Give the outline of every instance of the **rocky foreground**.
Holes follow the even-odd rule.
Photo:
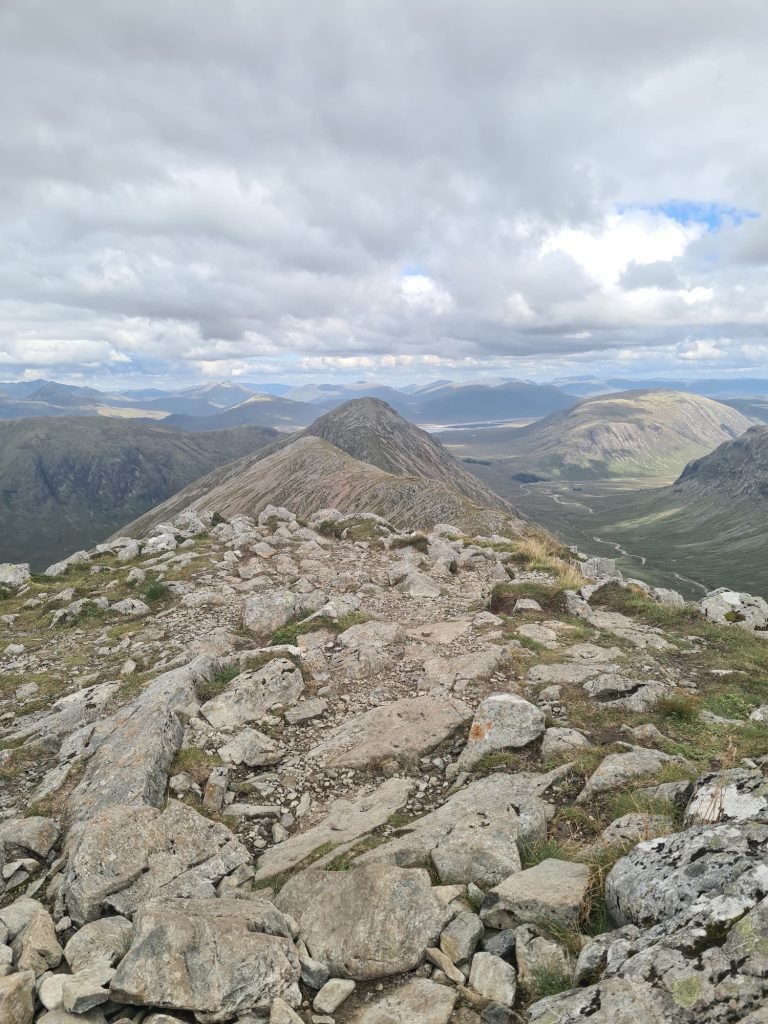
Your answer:
[[[768,1023],[768,604],[722,590],[692,608],[677,594],[622,580],[608,560],[578,560],[542,537],[467,537],[449,525],[424,534],[399,534],[376,516],[347,517],[328,509],[302,524],[287,510],[270,507],[257,520],[191,512],[140,540],[119,538],[31,577],[24,566],[0,566],[0,1020],[5,1024],[173,1024],[179,1022],[406,1024],[695,1022]]]

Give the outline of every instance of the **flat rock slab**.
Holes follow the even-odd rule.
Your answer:
[[[304,871],[289,880],[275,899],[277,908],[295,918],[312,958],[325,965],[332,976],[369,980],[388,976],[411,970],[421,962],[427,948],[436,945],[439,935],[452,914],[432,890],[428,873],[423,870],[406,870],[386,865],[371,864],[345,872]]]
[[[211,678],[219,665],[211,656],[200,656],[189,664],[156,677],[131,704],[117,712],[110,723],[111,730],[88,762],[83,778],[70,797],[67,807],[67,819],[70,825],[70,834],[104,808],[125,805],[160,807],[165,800],[169,766],[182,742],[184,729],[180,716],[192,714],[199,708],[195,688],[197,683]]]
[[[269,901],[215,898],[182,900],[142,907],[136,914],[134,940],[112,980],[109,993],[114,1001],[135,1005],[191,1011],[202,1021],[223,1021],[250,1011],[267,1012],[275,997],[294,1007],[302,1003],[299,988],[300,967],[287,925],[281,913]]]
[[[300,670],[289,659],[277,658],[255,671],[242,673],[236,677],[225,691],[203,704],[199,713],[215,728],[236,728],[261,720],[274,706],[294,704],[304,691],[304,683]]]
[[[464,703],[454,698],[434,696],[401,699],[369,710],[349,720],[331,731],[324,741],[311,749],[306,756],[318,764],[339,767],[358,768],[394,759],[407,763],[430,752],[472,717],[472,710]]]
[[[618,671],[618,666],[610,664],[577,661],[575,662],[546,664],[533,666],[529,669],[526,677],[529,682],[543,685],[562,684],[580,684],[597,675],[610,671]]]
[[[521,785],[515,776],[497,773],[478,780],[460,790],[434,811],[402,827],[396,837],[360,857],[357,863],[386,863],[404,867],[435,867],[441,877],[454,883],[474,883],[483,886],[495,885],[521,868],[517,842],[532,842],[545,838],[547,828],[547,806],[535,795],[532,787]]]
[[[472,624],[472,619],[458,619],[424,624],[408,629],[406,634],[412,639],[435,645],[444,645],[451,644],[468,632]]]
[[[358,1009],[350,1019],[350,1024],[448,1024],[457,998],[455,990],[427,979],[415,979],[393,990],[372,1004]]]
[[[447,690],[463,690],[467,684],[489,680],[492,675],[503,667],[508,658],[505,648],[499,647],[452,657],[429,658],[423,665],[425,687]]]
[[[547,858],[538,864],[507,879],[488,893],[481,909],[480,916],[487,926],[502,929],[516,927],[523,924],[535,924],[567,928],[576,926],[585,905],[590,883],[590,871],[587,865]]]
[[[656,775],[664,764],[679,762],[679,758],[656,750],[637,747],[626,752],[611,754],[606,757],[588,780],[577,798],[577,803],[583,803],[603,793],[622,788],[632,780]]]
[[[213,822],[181,803],[171,800],[164,812],[151,808],[120,807],[108,808],[88,823],[70,857],[63,885],[63,895],[69,915],[78,925],[96,919],[108,908],[128,916],[149,899],[193,895],[214,896],[214,885],[225,875],[239,866],[250,862],[250,855],[225,826]]]
[[[257,882],[294,869],[323,847],[330,845],[335,847],[352,842],[361,836],[384,824],[398,810],[405,805],[415,785],[414,780],[394,778],[385,782],[371,793],[354,800],[339,798],[332,803],[326,818],[316,826],[273,847],[261,856],[256,875]]]

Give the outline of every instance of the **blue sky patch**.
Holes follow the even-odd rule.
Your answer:
[[[715,202],[704,203],[680,199],[672,199],[656,204],[634,203],[622,204],[619,208],[620,213],[630,210],[642,210],[654,213],[660,213],[682,224],[700,223],[707,225],[709,230],[718,230],[725,221],[737,226],[746,220],[759,218],[759,212],[751,209],[734,207]]]

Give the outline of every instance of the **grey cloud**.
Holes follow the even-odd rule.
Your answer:
[[[675,298],[628,325],[626,310],[568,255],[540,252],[543,240],[567,226],[598,231],[605,215],[622,203],[656,203],[674,196],[764,209],[761,124],[768,94],[762,54],[768,10],[760,0],[606,4],[600,0],[523,4],[494,0],[375,0],[331,6],[295,0],[120,2],[18,0],[0,9],[0,351],[24,366],[72,364],[100,350],[105,374],[122,358],[147,366],[314,355],[443,353],[456,358],[556,357],[642,345],[651,351],[707,330],[755,331],[768,289],[755,273],[746,296],[737,289],[738,266],[762,262],[766,225],[756,220],[699,241],[676,263],[629,264],[620,281],[621,289],[708,287],[716,297],[696,311]],[[406,302],[400,292],[401,274],[414,267],[432,279],[451,304]]]

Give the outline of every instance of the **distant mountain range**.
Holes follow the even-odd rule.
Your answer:
[[[353,400],[324,415],[305,430],[203,477],[126,528],[133,535],[143,535],[154,525],[190,507],[204,507],[228,516],[239,513],[256,514],[269,503],[288,507],[304,516],[330,506],[348,513],[368,511],[381,515],[397,526],[412,525],[426,529],[440,522],[451,522],[471,532],[499,530],[505,521],[517,520],[517,513],[510,505],[463,469],[434,437],[407,421],[382,401],[368,398]]]
[[[0,424],[0,561],[28,561],[38,570],[80,548],[87,548],[108,536],[123,523],[135,518],[210,470],[269,443],[279,436],[275,430],[253,426],[191,435],[153,424],[113,418],[72,416],[65,421],[55,418],[27,419]]]
[[[473,453],[497,460],[499,469],[520,479],[539,477],[578,480],[652,476],[674,477],[688,461],[708,453],[724,441],[739,436],[750,427],[751,421],[733,408],[704,397],[668,390],[645,390],[600,396],[584,399],[565,411],[555,413],[522,428],[492,431],[478,430],[465,437],[461,431],[447,433],[444,438],[457,445],[470,440]]]
[[[0,420],[50,416],[93,415],[164,420],[167,424],[192,432],[249,424],[292,430],[311,424],[322,409],[331,409],[347,401],[363,397],[381,398],[407,419],[421,423],[450,424],[476,421],[532,419],[570,406],[575,399],[558,388],[521,381],[506,381],[489,384],[458,384],[447,381],[402,390],[359,382],[351,385],[306,385],[295,388],[279,385],[266,385],[267,391],[260,391],[257,386],[230,382],[217,382],[172,392],[155,389],[114,393],[42,380],[17,383],[0,383]]]

